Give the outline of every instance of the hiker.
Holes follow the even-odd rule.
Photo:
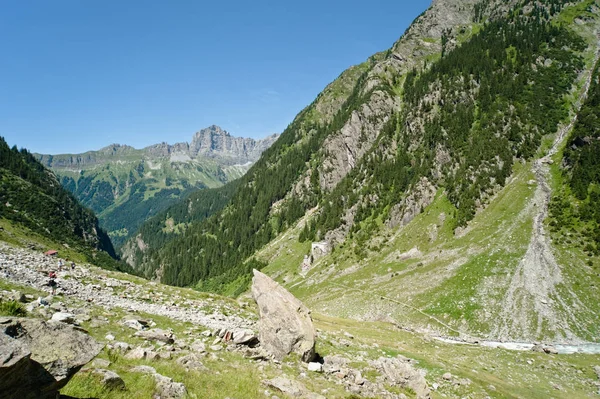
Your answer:
[[[58,271],[62,271],[63,264],[63,260],[61,259],[59,259],[58,262]]]
[[[51,287],[52,291],[52,295],[55,295],[57,286],[57,283],[55,279],[58,277],[54,271],[50,271],[49,276],[49,280],[48,285]]]
[[[75,270],[75,266],[76,266],[74,261],[71,261],[71,271],[74,271]]]

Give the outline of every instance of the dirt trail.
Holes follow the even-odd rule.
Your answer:
[[[547,333],[553,334],[555,339],[566,339],[570,341],[577,341],[577,335],[570,329],[579,324],[572,310],[574,303],[581,307],[586,307],[571,290],[566,297],[557,288],[563,281],[561,269],[555,258],[550,240],[545,231],[544,221],[548,215],[548,207],[552,193],[548,180],[549,174],[549,165],[576,122],[578,113],[587,95],[591,83],[593,67],[584,76],[584,83],[579,97],[575,104],[569,123],[560,127],[553,144],[547,155],[535,161],[532,168],[536,178],[537,186],[532,202],[534,206],[533,230],[527,251],[515,270],[510,281],[510,285],[502,302],[502,311],[500,320],[490,336],[501,339],[516,339],[535,340]],[[598,61],[599,54],[597,49],[593,65]]]

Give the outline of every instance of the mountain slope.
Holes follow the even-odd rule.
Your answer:
[[[115,251],[109,238],[99,226],[97,219],[92,211],[80,205],[73,195],[61,187],[55,175],[46,169],[25,149],[18,150],[16,146],[11,149],[0,136],[0,217],[37,234],[70,247],[77,248],[91,260],[108,267],[118,267],[108,257],[115,257]]]
[[[115,245],[119,247],[144,221],[195,190],[220,186],[243,175],[253,162],[278,138],[276,134],[261,140],[234,137],[217,126],[211,126],[196,133],[190,143],[179,143],[172,145],[165,143],[153,145],[140,150],[127,146],[114,144],[97,151],[92,151],[82,154],[36,155],[40,162],[51,169],[59,176],[61,183],[83,203],[97,213],[101,226],[107,230]]]
[[[437,318],[435,328],[450,333],[473,334],[508,339],[595,339],[593,307],[572,311],[568,308],[589,295],[597,299],[594,291],[575,287],[580,275],[565,268],[562,251],[556,255],[556,262],[539,263],[542,274],[530,273],[509,292],[510,277],[522,274],[519,268],[535,235],[545,215],[534,211],[546,203],[533,200],[533,185],[546,183],[522,166],[542,157],[552,145],[551,136],[569,124],[578,110],[577,99],[583,96],[597,45],[598,8],[593,1],[568,2],[566,1],[436,1],[413,24],[392,49],[347,72],[353,74],[354,88],[340,91],[343,101],[332,100],[330,87],[304,110],[242,180],[239,188],[223,211],[203,222],[190,224],[185,232],[156,251],[150,263],[156,269],[160,264],[164,282],[210,289],[232,294],[243,291],[249,266],[267,264],[267,270],[321,310],[359,318],[379,318],[390,314],[425,328]],[[564,278],[547,284],[543,295],[529,295],[553,264],[562,270]],[[504,329],[495,329],[508,304],[517,306],[522,320]],[[312,254],[304,264],[307,278],[299,273],[305,255],[310,255],[310,241],[327,241],[320,247],[335,249],[332,255]],[[394,295],[392,302],[381,304],[364,296],[375,291],[382,295],[389,290]],[[343,74],[332,86],[340,85]]]

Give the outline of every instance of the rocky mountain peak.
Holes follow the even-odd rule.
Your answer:
[[[234,137],[216,124],[196,132],[189,146],[190,157],[195,157],[199,155],[204,156],[228,159],[240,163],[253,162],[257,160],[261,153],[275,141],[278,135],[269,136],[261,140],[257,140],[250,138]]]

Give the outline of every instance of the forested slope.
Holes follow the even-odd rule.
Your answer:
[[[452,229],[464,227],[505,184],[516,162],[526,162],[536,154],[544,136],[554,133],[559,123],[568,116],[566,99],[584,65],[583,52],[589,44],[564,21],[563,9],[568,1],[437,1],[415,21],[399,41],[388,51],[376,55],[360,66],[352,69],[351,86],[347,74],[336,101],[332,101],[330,87],[297,116],[275,144],[267,151],[242,180],[228,205],[220,212],[204,221],[191,224],[178,238],[167,243],[147,260],[150,268],[162,267],[162,280],[168,284],[191,285],[236,294],[244,289],[250,267],[260,267],[261,263],[251,260],[254,253],[290,227],[314,208],[299,239],[304,240],[326,240],[335,247],[342,245],[349,237],[359,259],[368,256],[363,243],[381,233],[382,225],[393,229],[408,224],[442,192],[452,207]]]
[[[22,226],[54,241],[66,244],[79,250],[88,256],[89,260],[106,267],[117,268],[119,264],[110,258],[116,256],[111,242],[105,231],[99,227],[98,220],[92,211],[79,204],[75,197],[61,186],[55,175],[38,162],[34,156],[25,149],[9,148],[4,139],[0,137],[0,217]]]

